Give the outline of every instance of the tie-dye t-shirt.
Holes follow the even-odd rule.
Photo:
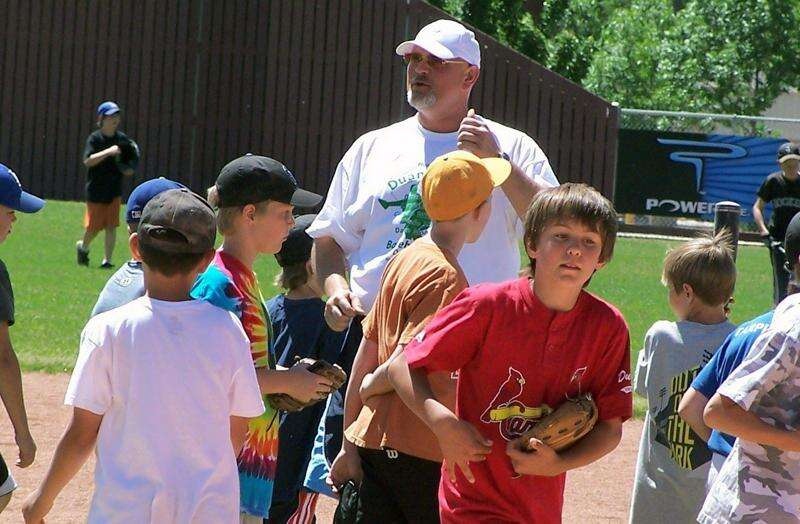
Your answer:
[[[199,276],[191,292],[193,298],[202,299],[237,314],[250,341],[251,354],[255,367],[275,369],[275,359],[272,347],[272,325],[262,297],[256,274],[237,259],[219,250],[205,272]],[[264,402],[266,409],[263,415],[250,421],[247,438],[238,460],[240,487],[240,502],[242,512],[256,516],[267,517],[271,502],[277,462],[279,421],[278,412],[270,406],[265,396]]]

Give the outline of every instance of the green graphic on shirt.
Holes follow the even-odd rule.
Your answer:
[[[671,379],[666,405],[656,409],[660,409],[651,419],[655,427],[655,440],[669,449],[670,455],[677,465],[688,470],[693,470],[708,462],[711,458],[711,453],[703,439],[699,437],[681,417],[678,413],[678,408],[683,395],[702,368],[698,365],[675,376]],[[667,395],[666,386],[661,392],[662,401]]]
[[[407,240],[414,240],[424,235],[427,231],[430,225],[430,219],[425,212],[422,201],[417,189],[419,185],[415,184],[411,186],[409,193],[406,198],[399,200],[389,201],[379,198],[378,201],[385,210],[391,207],[398,207],[402,209],[401,219],[401,223],[404,227],[404,234]]]

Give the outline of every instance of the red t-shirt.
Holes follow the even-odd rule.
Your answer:
[[[565,474],[554,477],[525,476],[516,479],[505,446],[566,398],[587,392],[592,394],[598,406],[599,419],[628,418],[632,415],[628,329],[620,311],[584,290],[571,312],[556,312],[545,307],[533,294],[527,277],[505,283],[480,285],[465,290],[448,306],[441,310],[405,351],[409,366],[430,372],[459,370],[456,411],[460,418],[473,424],[485,436],[493,441],[493,450],[484,462],[470,463],[476,482],[471,485],[458,471],[455,485],[443,473],[440,484],[439,501],[442,522],[495,522],[556,523],[561,521]]]

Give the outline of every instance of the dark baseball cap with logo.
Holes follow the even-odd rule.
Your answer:
[[[790,142],[786,142],[781,145],[778,150],[777,155],[778,162],[781,163],[791,159],[800,160],[800,146],[797,145]]]
[[[257,203],[271,200],[293,205],[299,207],[313,207],[321,202],[322,196],[299,188],[296,180],[289,170],[281,163],[271,158],[251,154],[247,154],[230,162],[221,169],[215,184],[219,199],[219,207],[231,207]]]
[[[314,240],[305,232],[317,216],[316,214],[307,214],[295,218],[295,224],[291,229],[279,252],[274,255],[280,267],[284,267],[309,261]]]
[[[143,209],[138,228],[139,243],[165,252],[179,254],[200,254],[213,250],[216,237],[216,220],[214,211],[205,199],[185,188],[178,188],[162,192],[152,198]]]

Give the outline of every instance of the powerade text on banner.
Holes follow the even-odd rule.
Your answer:
[[[640,130],[620,129],[614,206],[619,212],[641,214],[699,218],[707,219],[713,216],[715,203],[728,200],[739,203],[745,212],[741,220],[752,221],[750,210],[755,202],[757,190],[768,175],[780,169],[776,160],[776,152],[785,139]],[[767,214],[771,213],[771,206],[767,205]]]

